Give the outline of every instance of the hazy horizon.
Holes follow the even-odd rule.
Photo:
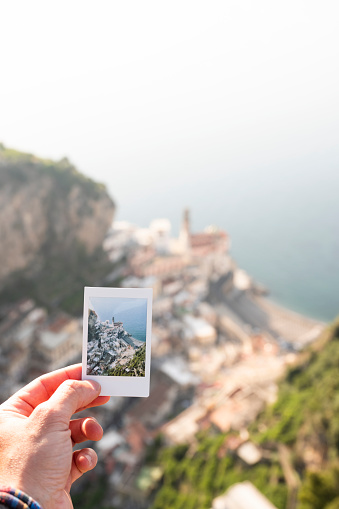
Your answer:
[[[0,121],[0,140],[8,146],[58,160],[66,156],[84,173],[106,184],[119,206],[119,217],[130,216],[129,200],[135,202],[135,209],[157,194],[155,206],[169,207],[170,193],[179,187],[188,188],[196,181],[217,180],[225,174],[260,172],[265,167],[273,172],[294,171],[307,173],[310,161],[325,157],[329,163],[338,164],[339,105],[337,98],[339,75],[336,64],[339,48],[337,25],[339,6],[336,2],[290,1],[279,4],[265,0],[237,2],[172,2],[168,5],[154,1],[119,3],[104,1],[94,7],[90,2],[60,2],[51,6],[40,0],[17,1],[3,5],[3,25],[0,36],[3,53],[1,90],[4,98]],[[322,172],[317,164],[314,171]]]
[[[86,1],[47,3],[40,0],[16,0],[2,5],[3,24],[0,39],[3,50],[1,90],[3,99],[0,120],[0,141],[7,146],[57,160],[66,157],[83,173],[106,184],[118,207],[116,219],[126,219],[145,227],[154,217],[169,217],[177,232],[183,207],[191,208],[193,229],[198,230],[213,222],[230,232],[235,254],[246,268],[261,277],[266,269],[283,273],[286,280],[282,301],[286,301],[296,282],[292,258],[287,267],[285,258],[297,256],[302,276],[303,293],[297,300],[320,290],[312,285],[313,279],[325,281],[320,298],[326,313],[327,301],[332,302],[330,317],[339,305],[335,291],[338,283],[338,235],[335,219],[338,215],[336,189],[339,160],[338,136],[339,130],[338,72],[339,34],[337,27],[339,4],[333,0],[324,3],[296,0],[278,3],[267,0],[214,2],[173,1],[169,4],[154,1],[120,3],[104,0],[98,4]],[[276,276],[266,281],[279,296]],[[303,261],[310,251],[312,255],[304,268]]]

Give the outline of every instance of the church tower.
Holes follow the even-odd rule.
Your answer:
[[[189,209],[185,209],[183,215],[183,217],[180,232],[179,239],[183,255],[184,254],[189,255],[190,253],[190,234],[191,236],[190,227],[190,214]]]
[[[190,236],[190,214],[189,209],[185,209],[183,215],[183,217],[181,229],[187,236]]]

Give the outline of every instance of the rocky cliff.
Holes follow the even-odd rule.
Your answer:
[[[145,343],[134,338],[125,330],[122,323],[118,324],[113,324],[100,322],[98,317],[94,310],[89,309],[88,326],[87,365],[87,374],[117,376],[140,376],[145,377],[145,359],[146,347]]]
[[[16,273],[31,279],[38,277],[42,270],[53,272],[53,263],[58,265],[58,272],[67,272],[69,265],[79,265],[80,259],[86,265],[86,260],[97,255],[100,250],[106,233],[112,221],[115,207],[104,186],[84,177],[66,158],[58,162],[40,159],[32,155],[22,153],[6,148],[0,144],[0,230],[1,234],[0,253],[0,290]]]
[[[105,235],[113,219],[114,205],[103,186],[94,182],[80,174],[66,159],[56,162],[39,159],[31,155],[9,150],[0,145],[0,229],[1,233],[0,254],[0,279],[4,278],[14,271],[27,268],[33,264],[35,266],[42,257],[50,252],[64,254],[70,253],[75,243],[81,244],[89,255],[101,246]]]

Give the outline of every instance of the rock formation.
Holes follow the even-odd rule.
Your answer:
[[[107,321],[101,323],[94,310],[89,309],[88,326],[87,365],[87,374],[93,375],[126,376],[145,376],[145,343],[134,338],[125,330],[121,322],[111,324]]]
[[[39,268],[49,256],[62,257],[66,260],[76,248],[89,256],[101,247],[106,233],[112,221],[115,207],[104,186],[84,177],[66,158],[58,162],[39,159],[34,156],[8,149],[0,144],[0,230],[1,234],[0,253],[0,282],[2,283],[13,273],[20,271],[39,272]]]

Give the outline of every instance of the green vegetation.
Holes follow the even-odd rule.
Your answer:
[[[333,467],[323,472],[307,472],[305,480],[299,493],[299,509],[339,509],[339,466],[333,466]]]
[[[228,448],[228,442],[236,433],[221,434],[212,428],[196,436],[195,443],[166,447],[160,434],[150,447],[146,456],[147,465],[160,467],[164,477],[150,496],[149,505],[152,509],[209,509],[214,497],[219,496],[235,483],[249,480],[279,509],[294,507],[298,509],[339,509],[339,369],[339,322],[332,326],[310,350],[302,354],[297,365],[290,369],[281,387],[276,403],[266,409],[250,430],[252,439],[265,451],[264,458],[257,465],[250,467],[240,460],[234,451]],[[298,490],[296,504],[290,504],[294,490],[286,482],[286,473],[281,463],[281,443],[285,447]],[[106,507],[97,503],[98,509]]]
[[[305,355],[301,364],[291,369],[280,389],[278,400],[273,406],[267,408],[257,425],[253,427],[254,433],[263,422],[268,431],[257,434],[257,438],[260,443],[272,441],[287,444],[294,447],[300,445],[302,450],[307,446],[311,447],[320,454],[324,464],[337,458],[339,451],[339,426],[338,422],[339,410],[339,334],[335,325],[329,333],[325,345],[323,340]]]
[[[59,161],[54,161],[47,159],[38,158],[32,154],[20,152],[6,147],[0,143],[0,160],[5,161],[10,169],[11,176],[21,183],[25,183],[27,179],[27,169],[37,172],[42,176],[52,176],[60,190],[64,192],[69,193],[72,187],[76,184],[80,186],[91,198],[98,198],[105,189],[104,184],[98,183],[80,173],[65,157]]]
[[[108,260],[106,254],[101,247],[90,253],[77,235],[78,224],[84,217],[93,214],[93,202],[103,198],[110,204],[104,185],[97,183],[83,175],[65,158],[57,162],[40,158],[8,148],[0,143],[0,187],[7,187],[15,193],[22,188],[28,187],[34,194],[34,188],[46,187],[46,195],[41,204],[41,212],[47,220],[47,230],[37,248],[33,262],[29,263],[25,269],[13,272],[0,283],[0,304],[11,302],[27,297],[33,298],[38,304],[49,309],[60,308],[72,314],[80,314],[82,310],[84,286],[103,286],[105,277],[115,268]],[[19,216],[13,224],[13,235],[20,237],[24,232],[24,223]],[[72,207],[77,200],[77,205],[73,211]],[[74,196],[68,196],[75,189]],[[23,205],[23,215],[25,210]]]
[[[285,507],[287,494],[287,490],[280,465],[276,458],[248,469],[234,454],[227,453],[224,445],[230,436],[210,431],[199,435],[197,445],[194,451],[186,445],[180,445],[160,450],[156,463],[163,467],[164,473],[162,485],[155,496],[152,509],[183,509],[187,507],[197,509],[210,509],[213,498],[225,492],[227,488],[238,482],[249,480],[279,508]]]
[[[113,369],[108,370],[107,375],[112,376],[120,376],[145,377],[145,364],[146,344],[138,348],[134,356],[128,363],[123,366],[119,366]]]
[[[74,243],[73,251],[66,253],[63,257],[54,253],[42,258],[38,272],[32,274],[27,271],[19,271],[11,275],[1,289],[0,294],[0,304],[17,301],[22,298],[29,296],[38,304],[50,310],[59,308],[73,315],[81,314],[83,305],[83,296],[84,286],[104,286],[103,278],[114,269],[102,249],[98,249],[94,254],[88,255],[83,247]]]
[[[251,432],[251,439],[257,442],[265,451],[265,460],[252,467],[245,466],[233,452],[224,453],[227,436],[211,430],[197,437],[197,443],[194,451],[186,445],[158,449],[157,453],[153,450],[149,456],[151,463],[161,466],[164,472],[163,482],[155,496],[152,509],[169,508],[179,509],[188,507],[206,509],[210,507],[213,498],[221,494],[234,483],[249,479],[278,509],[285,509],[289,493],[294,488],[287,485],[284,471],[280,462],[280,444],[284,444],[289,455],[290,468],[299,486],[298,499],[296,507],[300,509],[339,509],[339,326],[336,322],[310,350],[301,355],[298,365],[291,368],[281,387],[277,401],[273,406],[268,407],[252,427]]]

